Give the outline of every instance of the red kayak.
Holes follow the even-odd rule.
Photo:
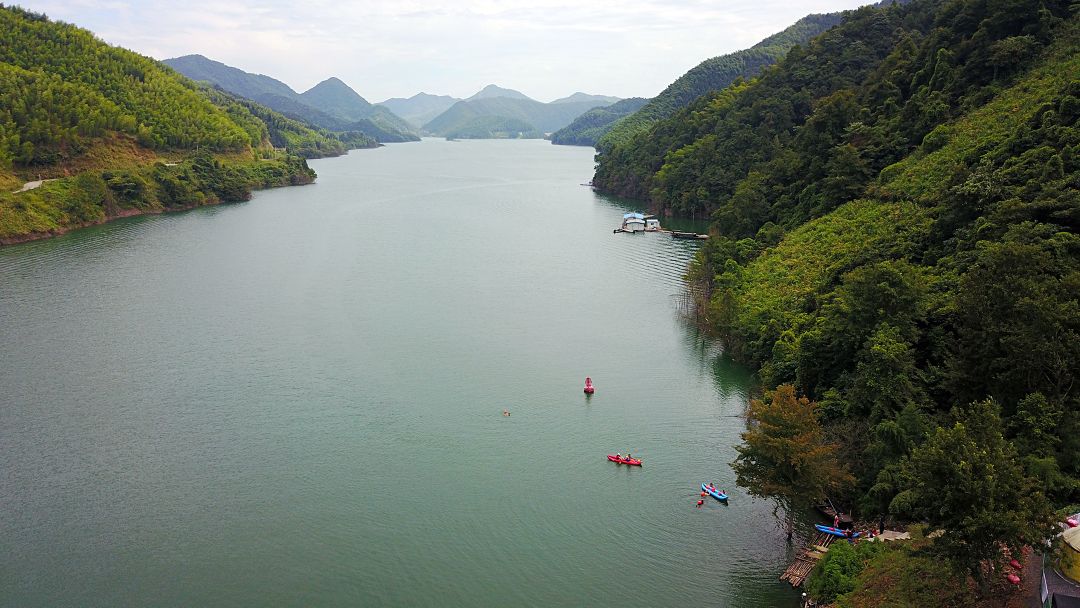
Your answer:
[[[618,456],[609,454],[607,457],[609,461],[615,462],[621,464],[625,464],[631,466],[642,466],[642,461],[638,459],[619,457]]]

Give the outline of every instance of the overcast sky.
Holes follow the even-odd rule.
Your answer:
[[[337,76],[371,102],[423,92],[466,97],[490,83],[518,90],[544,102],[579,91],[624,97],[651,97],[703,59],[747,48],[808,14],[855,8],[868,0],[809,0],[802,2],[775,0],[305,0],[167,0],[15,0],[15,4],[88,29],[105,41],[159,59],[197,53],[244,70],[274,76],[300,92],[331,76]]]

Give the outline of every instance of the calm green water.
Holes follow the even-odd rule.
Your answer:
[[[50,240],[0,250],[0,604],[20,606],[792,606],[796,594],[776,579],[789,554],[767,506],[735,490],[730,505],[695,506],[700,481],[733,487],[732,461],[750,379],[678,317],[679,278],[697,245],[654,234],[612,235],[625,209],[580,186],[592,173],[592,150],[530,141],[427,141],[315,161],[318,184],[258,193],[250,203],[123,221]],[[604,454],[629,449],[646,460],[643,469],[630,469],[605,461]],[[599,389],[588,401],[581,392],[587,374]]]

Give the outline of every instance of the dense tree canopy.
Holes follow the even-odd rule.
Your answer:
[[[1080,403],[1075,374],[1080,365],[1080,20],[1075,2],[1031,0],[916,0],[908,4],[860,9],[756,78],[710,94],[629,142],[601,153],[595,183],[603,189],[649,200],[654,211],[712,218],[711,236],[689,271],[702,321],[721,335],[732,353],[760,369],[766,387],[789,383],[818,405],[822,427],[856,478],[839,496],[871,519],[888,512],[932,522],[945,530],[939,547],[957,566],[974,574],[973,564],[1001,557],[990,538],[1009,545],[1036,541],[1046,533],[1046,506],[1080,503]],[[952,482],[948,517],[915,507]],[[992,473],[1016,493],[1010,500],[995,482],[971,481]],[[963,487],[990,487],[992,505]],[[973,469],[945,459],[956,454],[981,463]]]
[[[1005,564],[1007,555],[1021,555],[1024,546],[1037,545],[1057,532],[1053,511],[1036,481],[1025,475],[1012,445],[1005,440],[997,407],[992,401],[981,401],[970,405],[951,428],[939,428],[903,462],[904,490],[896,495],[890,507],[894,512],[917,517],[945,533],[933,544],[936,551],[973,574],[975,579],[984,582],[984,562],[989,559],[998,564]]]
[[[0,119],[0,180],[6,188],[0,194],[0,241],[6,242],[95,222],[133,211],[182,208],[228,200],[245,200],[253,188],[309,182],[315,177],[303,159],[274,147],[309,157],[343,153],[351,144],[375,145],[357,134],[335,135],[313,129],[259,105],[192,82],[151,59],[103,43],[86,31],[22,9],[0,6]],[[37,189],[16,193],[7,188],[38,177],[60,178]]]

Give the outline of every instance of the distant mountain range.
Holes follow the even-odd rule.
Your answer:
[[[503,88],[493,84],[489,84],[475,94],[463,101],[474,101],[483,99],[498,98],[504,98],[526,100],[532,99],[517,90]]]
[[[336,132],[360,131],[381,142],[415,141],[419,139],[414,127],[386,107],[371,104],[342,81],[333,77],[323,81],[303,93],[298,93],[282,82],[268,76],[249,73],[199,55],[190,55],[167,60],[163,62],[182,74],[194,80],[205,81],[224,90],[260,103],[290,117]]]
[[[552,101],[551,104],[570,103],[582,102],[591,103],[595,106],[607,106],[619,102],[621,98],[610,96],[588,94],[581,92],[576,92],[569,96]]]
[[[546,104],[532,99],[518,91],[491,84],[464,100],[448,96],[420,93],[408,98],[392,98],[378,104],[371,104],[338,78],[331,77],[300,94],[284,83],[269,76],[250,73],[197,54],[163,60],[165,64],[193,80],[205,81],[224,90],[262,104],[287,116],[335,132],[361,132],[381,142],[415,141],[419,139],[418,130],[430,135],[459,138],[542,137],[569,124],[578,116],[593,108],[618,102],[620,98],[579,92]]]
[[[417,129],[447,110],[461,99],[445,95],[434,95],[422,92],[408,98],[392,98],[375,104],[386,108],[407,121]]]
[[[595,107],[609,105],[620,100],[615,97],[579,93],[548,103],[536,101],[517,91],[489,85],[471,97],[457,102],[444,112],[423,125],[423,133],[452,138],[540,138],[569,124],[577,117]]]

